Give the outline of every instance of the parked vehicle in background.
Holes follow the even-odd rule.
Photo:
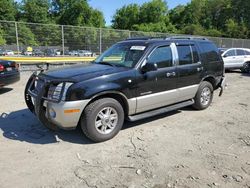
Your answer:
[[[90,51],[86,50],[79,50],[78,52],[78,56],[83,57],[87,56],[88,57],[94,56],[94,53]]]
[[[22,54],[26,56],[32,56],[33,55],[32,51],[24,51]]]
[[[13,56],[14,54],[15,53],[11,50],[5,50],[3,53],[4,56]]]
[[[69,51],[69,55],[72,56],[78,56],[79,55],[78,51],[74,50],[73,51]]]
[[[18,66],[18,64],[12,61],[10,61],[0,60],[0,88],[7,85],[12,84],[20,80],[20,74]]]
[[[46,51],[46,55],[49,56],[57,56],[61,55],[61,51],[58,49],[47,49]]]
[[[215,45],[210,41],[206,39],[198,39],[188,38],[178,39],[174,38],[164,39],[158,39],[145,38],[141,39],[129,39],[115,44],[91,63],[78,65],[39,73],[39,75],[33,74],[28,81],[25,90],[25,100],[28,107],[38,118],[44,125],[51,129],[55,129],[59,127],[66,129],[75,129],[79,123],[86,136],[96,142],[104,141],[112,138],[119,132],[123,125],[124,119],[131,121],[136,121],[192,105],[196,110],[203,110],[209,107],[212,101],[214,90],[221,88],[221,95],[225,86],[224,69],[223,61]]]
[[[231,48],[227,50],[222,54],[222,55],[226,71],[227,70],[239,69],[243,72],[249,72],[250,70],[250,49],[242,48]]]
[[[221,55],[227,50],[229,49],[227,48],[218,48],[219,52]]]
[[[46,54],[44,52],[39,49],[34,49],[33,52],[33,56],[44,56]]]
[[[1,48],[0,50],[0,56],[3,56],[4,54],[4,52]]]

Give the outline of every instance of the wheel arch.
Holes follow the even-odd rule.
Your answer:
[[[206,81],[212,84],[214,90],[216,90],[218,86],[216,85],[216,81],[215,77],[210,75],[211,76],[206,76],[206,77],[202,79],[202,81]]]
[[[86,105],[88,105],[93,102],[99,99],[104,98],[112,98],[116,100],[120,103],[124,110],[124,115],[127,116],[129,112],[129,106],[127,97],[122,93],[117,91],[104,91],[106,92],[102,92],[97,94],[92,97],[91,98],[88,104]]]

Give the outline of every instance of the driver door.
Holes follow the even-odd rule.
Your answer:
[[[138,72],[138,77],[137,75],[138,80],[137,99],[137,108],[136,113],[138,113],[154,109],[172,104],[176,102],[178,97],[178,93],[176,89],[177,77],[176,67],[174,63],[174,54],[171,46],[168,45],[164,46],[159,46],[154,49],[150,54],[147,59],[143,64],[142,67],[148,64],[155,64],[157,70],[145,72]]]

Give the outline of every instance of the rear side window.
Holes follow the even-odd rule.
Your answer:
[[[213,43],[207,42],[201,42],[200,45],[202,49],[203,53],[203,54],[208,62],[215,62],[220,61],[220,57],[219,59],[220,56],[217,48]]]
[[[195,46],[191,45],[185,45],[181,46],[182,45],[178,46],[177,45],[177,49],[179,58],[179,65],[186,65],[195,63],[199,62],[199,58],[197,50]]]
[[[236,56],[236,54],[235,50],[230,50],[224,55],[228,57],[232,56]]]
[[[149,56],[148,61],[149,63],[153,63],[157,64],[158,69],[159,68],[164,68],[173,66],[172,65],[172,52],[170,47],[168,46],[162,46],[164,47],[159,47],[155,49],[151,55]]]
[[[245,51],[243,50],[238,49],[236,50],[237,52],[237,56],[244,56],[245,55]]]
[[[250,55],[250,51],[245,51],[246,56],[247,55]]]

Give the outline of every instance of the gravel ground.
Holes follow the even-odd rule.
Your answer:
[[[250,75],[243,75],[239,72],[233,72],[227,73],[227,77],[229,86],[222,97],[218,97],[218,91],[215,92],[214,100],[210,108],[204,111],[195,111],[191,108],[187,108],[160,116],[133,123],[126,123],[123,129],[114,139],[103,143],[95,144],[84,137],[80,130],[51,132],[44,127],[27,109],[23,97],[24,87],[30,73],[22,73],[22,78],[20,82],[6,88],[0,89],[0,99],[1,103],[0,110],[0,187],[6,188],[13,187],[45,187],[77,187],[108,188],[112,187],[123,188],[163,188],[180,187],[191,188],[202,187],[250,188]]]

